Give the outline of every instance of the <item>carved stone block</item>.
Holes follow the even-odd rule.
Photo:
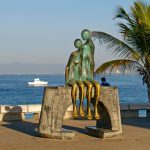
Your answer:
[[[69,139],[74,137],[75,133],[75,132],[62,129],[63,119],[63,118],[68,107],[72,104],[71,93],[71,88],[69,87],[46,87],[44,91],[41,113],[39,125],[39,133],[44,137],[54,138],[65,139]],[[88,134],[102,138],[109,137],[111,137],[119,134],[122,133],[121,119],[120,114],[120,108],[118,94],[118,89],[113,87],[101,87],[101,96],[100,96],[98,109],[101,117],[97,122],[95,127],[86,127],[86,130]]]

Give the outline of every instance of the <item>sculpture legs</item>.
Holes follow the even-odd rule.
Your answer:
[[[87,117],[88,119],[92,119],[92,115],[90,106],[91,102],[92,92],[92,88],[93,86],[91,82],[89,81],[84,81],[85,84],[87,88],[87,94],[86,92],[87,97],[86,95],[87,99]]]
[[[100,119],[100,116],[98,112],[98,108],[96,107],[98,107],[98,103],[100,95],[100,84],[96,81],[94,81],[92,82],[95,89],[94,90],[94,111],[95,119],[98,119],[96,120]]]
[[[84,83],[81,81],[77,81],[77,82],[79,86],[79,95],[80,103],[79,110],[80,116],[83,116],[81,117],[85,116],[84,110],[83,107],[84,93]]]
[[[73,115],[75,118],[78,117],[77,107],[76,102],[77,96],[77,92],[78,84],[77,86],[76,82],[70,82],[69,84],[72,88],[71,92],[73,105]]]
[[[79,87],[79,100],[80,98],[79,113],[81,117],[85,116],[84,110],[83,108],[84,92],[84,88],[86,85],[87,89],[86,93],[87,103],[87,117],[88,119],[92,119],[93,118],[92,115],[90,106],[92,97],[92,89],[94,86],[94,115],[95,119],[100,119],[100,117],[98,111],[98,103],[100,95],[100,86],[98,82],[94,81],[83,81],[85,82],[79,81],[71,81],[73,82],[69,82],[69,84],[72,88],[71,92],[73,105],[73,117],[78,117],[77,104],[76,105],[77,94],[77,90]]]

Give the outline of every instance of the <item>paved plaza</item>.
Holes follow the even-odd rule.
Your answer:
[[[134,118],[130,119],[124,119],[122,120],[123,126],[123,134],[119,136],[115,137],[111,139],[101,139],[87,135],[84,129],[85,126],[91,125],[95,125],[95,121],[81,120],[75,120],[67,119],[69,120],[64,120],[64,128],[76,131],[76,133],[75,137],[71,140],[66,140],[42,138],[37,131],[38,131],[38,119],[22,121],[18,121],[0,122],[0,150],[150,150],[150,118]]]

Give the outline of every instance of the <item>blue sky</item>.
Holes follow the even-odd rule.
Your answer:
[[[92,30],[103,31],[113,35],[119,37],[116,22],[113,18],[115,15],[118,6],[123,6],[127,11],[129,6],[133,4],[133,0],[61,0],[7,0],[3,1],[0,1],[0,64],[17,62],[22,63],[50,64],[66,64],[68,59],[71,52],[75,50],[73,43],[76,38],[80,38],[80,34],[82,30],[86,28]],[[96,41],[95,43],[96,47],[95,54],[95,61],[97,65],[101,64],[103,62],[113,58],[111,53],[107,52],[104,47],[100,47]]]

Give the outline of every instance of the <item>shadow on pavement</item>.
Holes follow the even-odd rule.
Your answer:
[[[7,124],[3,124],[2,126],[15,130],[29,135],[39,137],[40,135],[38,132],[38,123],[34,123],[26,121],[4,121],[8,123]]]
[[[3,118],[4,122],[7,122],[1,125],[3,126],[17,131],[33,136],[40,136],[40,135],[37,130],[38,126],[38,122],[36,125],[36,123],[32,123],[30,120],[30,123],[27,119],[27,121],[9,121],[13,118],[17,119],[18,120],[22,120],[22,114],[21,116],[22,110],[23,109],[19,106],[12,106],[14,107],[9,106],[5,106],[5,108],[4,108],[7,113],[4,114]]]
[[[5,120],[6,124],[2,124],[2,126],[3,126],[10,129],[20,132],[36,137],[41,137],[40,133],[38,132],[38,128],[39,124],[38,123],[34,123],[26,121],[6,121]],[[86,134],[85,129],[77,127],[67,125],[63,125],[63,128],[66,129],[76,131],[83,134]]]
[[[70,130],[76,131],[83,134],[86,134],[85,129],[77,127],[67,125],[63,125],[63,127],[62,128]]]

